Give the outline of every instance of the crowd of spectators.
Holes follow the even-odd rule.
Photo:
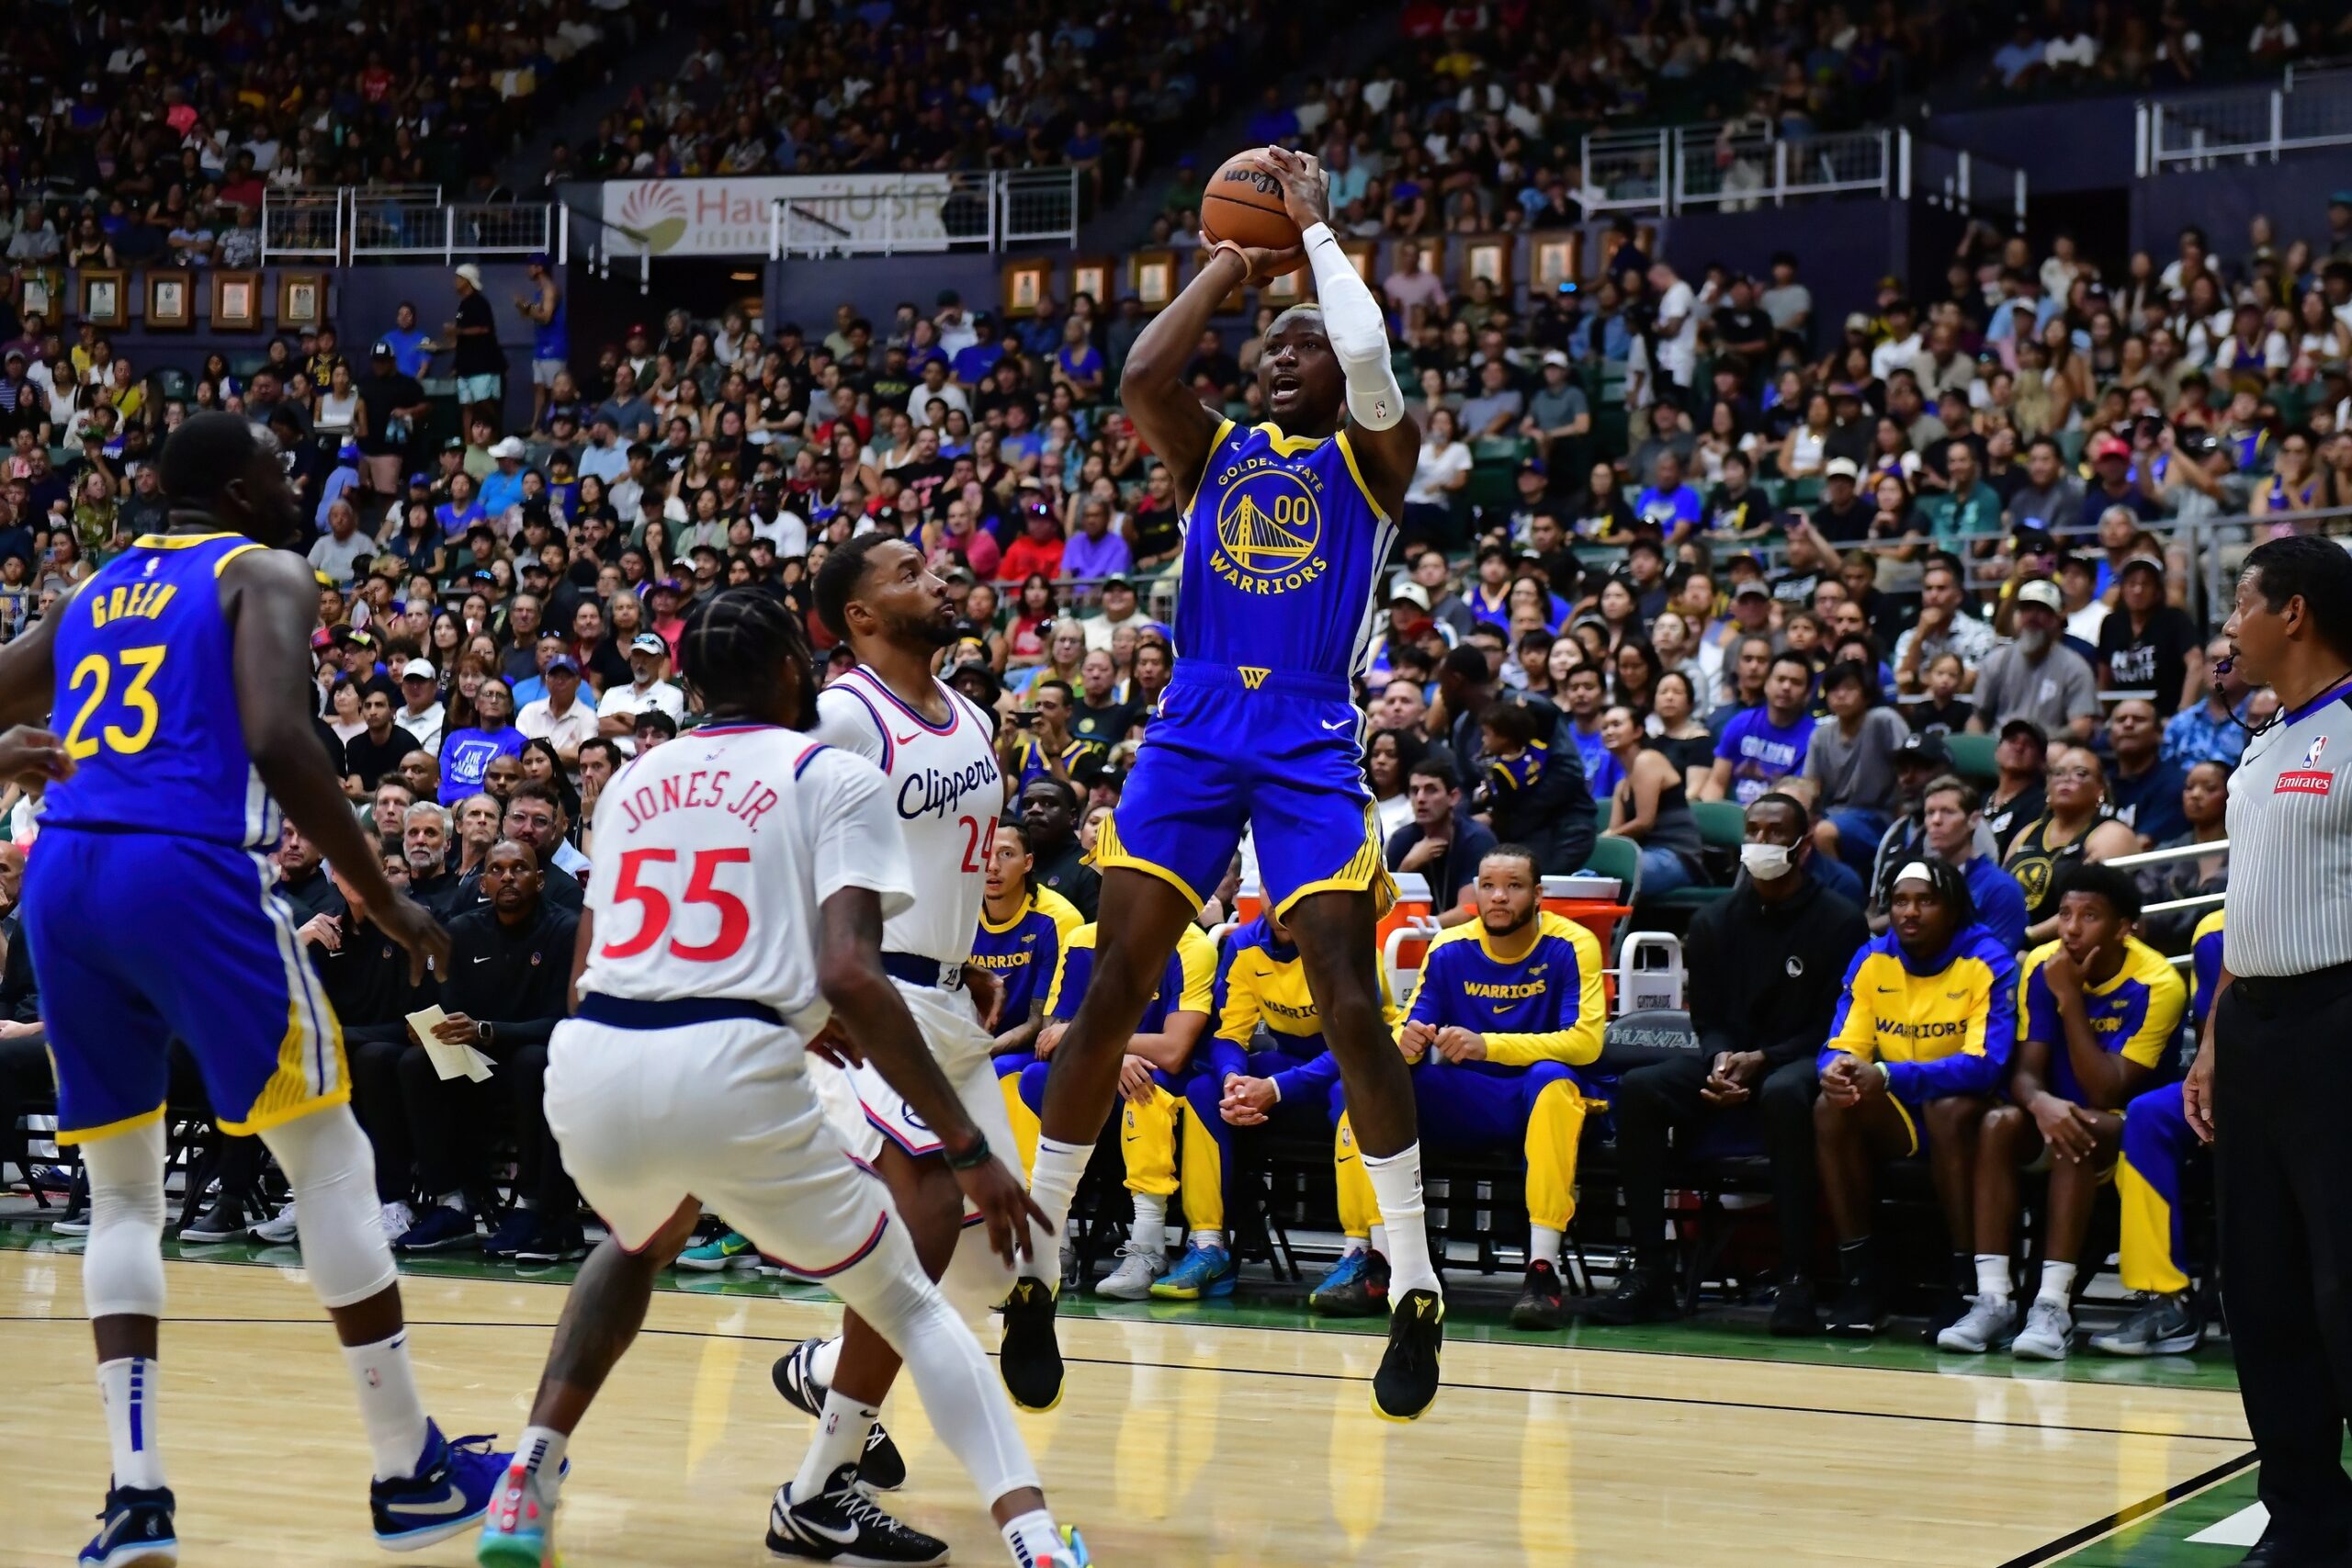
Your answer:
[[[304,3],[176,6],[146,2],[91,8],[35,5],[13,17],[0,67],[0,100],[12,109],[0,136],[0,248],[11,260],[53,266],[258,265],[257,223],[265,194],[317,187],[435,185],[454,197],[484,186],[540,116],[604,78],[652,23],[640,0],[574,0],[554,6],[517,3],[384,6]]]
[[[881,3],[794,9],[734,1],[701,32],[676,78],[639,94],[566,157],[564,165],[588,177],[879,173],[1069,166],[1082,172],[1093,201],[1117,198],[1205,119],[1218,115],[1310,45],[1318,20],[1335,13],[1322,6],[1278,7],[1225,0],[1179,9],[1127,3],[1085,10],[1045,0],[948,17],[935,9]]]
[[[2147,848],[2216,841],[2229,770],[2275,701],[2217,675],[2187,552],[2167,524],[2253,514],[2209,537],[2222,552],[2328,525],[2307,513],[2352,503],[2345,348],[2352,324],[2352,200],[2312,240],[2278,247],[2263,224],[2225,261],[2197,233],[2109,281],[2064,239],[2041,259],[1999,236],[1972,236],[1924,310],[1894,288],[1834,334],[1815,321],[1795,257],[1688,278],[1625,241],[1593,294],[1522,302],[1404,270],[1384,281],[1425,443],[1365,685],[1367,773],[1392,869],[1419,876],[1442,923],[1464,923],[1488,848],[1518,842],[1543,874],[1573,872],[1630,840],[1642,898],[1753,886],[1758,863],[1702,831],[1700,814],[1724,801],[1876,931],[1900,929],[1899,874],[1927,860],[1962,874],[1987,953],[2015,955],[2053,940],[2073,871]],[[1169,675],[1178,497],[1116,405],[1117,376],[1143,317],[1085,299],[1009,321],[948,294],[872,319],[766,323],[674,310],[589,354],[547,335],[534,345],[532,414],[508,400],[479,273],[454,277],[461,433],[429,436],[445,410],[418,379],[437,301],[275,345],[258,369],[208,366],[183,401],[123,369],[101,333],[25,321],[0,340],[10,453],[0,510],[0,581],[38,612],[162,515],[153,456],[191,406],[230,407],[277,433],[315,525],[319,731],[390,864],[498,953],[548,942],[594,866],[594,803],[615,767],[695,722],[678,638],[686,607],[722,584],[763,587],[802,613],[830,671],[847,658],[813,610],[810,578],[831,548],[877,529],[913,540],[946,583],[960,617],[948,678],[1002,718],[999,750],[1045,885],[1091,915],[1091,849]],[[375,975],[337,998],[347,1024],[383,1031],[373,1102],[389,1225],[419,1250],[477,1244],[484,1146],[448,1135],[458,1114],[513,1133],[533,1201],[493,1244],[564,1256],[579,1242],[523,1065],[475,1100],[410,1066],[401,1019],[417,1001]],[[1254,419],[1262,310],[1247,332],[1205,334],[1185,373],[1207,403]],[[280,860],[321,962],[373,943],[296,839]],[[526,1053],[552,1020],[510,998],[469,995],[452,1010]],[[2143,872],[2151,903],[2220,891],[2228,872],[2218,849]],[[229,1170],[208,1236],[256,1222],[254,1176]],[[2141,927],[2160,953],[2186,954],[2197,922],[2173,914]],[[1469,482],[1499,446],[1508,485],[1472,502]]]
[[[2257,0],[2211,6],[2167,0],[2152,13],[2144,8],[2047,6],[2038,10],[2019,7],[2007,34],[1997,39],[1982,85],[2006,96],[2178,88],[2207,82],[2273,74],[2300,60],[2341,53],[2352,39],[2352,24],[2330,8]]]

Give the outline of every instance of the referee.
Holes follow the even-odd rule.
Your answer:
[[[2339,1564],[2352,1552],[2352,1483],[2339,1460],[2352,1407],[2352,557],[2333,538],[2296,536],[2262,544],[2247,556],[2225,632],[2238,674],[2278,694],[2279,717],[2251,739],[2228,789],[2232,870],[2223,964],[2201,1048],[2184,1086],[2187,1120],[2216,1150],[2222,1278],[2244,1404],[2261,1462],[2259,1491],[2270,1525],[2245,1562],[2270,1565]]]

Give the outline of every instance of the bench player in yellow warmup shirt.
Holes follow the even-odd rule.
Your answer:
[[[1430,945],[1397,1040],[1409,1063],[1423,1143],[1430,1150],[1484,1154],[1518,1144],[1524,1149],[1531,1236],[1526,1280],[1511,1316],[1518,1327],[1556,1328],[1564,1318],[1557,1263],[1565,1232],[1573,1216],[1578,1143],[1587,1111],[1599,1106],[1575,1070],[1599,1058],[1605,1023],[1601,951],[1590,931],[1541,908],[1541,878],[1532,851],[1507,844],[1488,852],[1480,863],[1475,891],[1477,919],[1452,929]],[[1335,1140],[1340,1213],[1351,1251],[1381,1224],[1381,1215],[1345,1116]],[[1344,1305],[1351,1299],[1329,1280],[1319,1288]]]

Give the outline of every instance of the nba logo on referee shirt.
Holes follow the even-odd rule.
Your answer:
[[[2273,792],[2277,794],[2303,794],[2325,795],[2331,794],[2334,772],[2320,770],[2315,766],[2328,746],[2328,736],[2321,735],[2312,739],[2300,768],[2281,771]]]

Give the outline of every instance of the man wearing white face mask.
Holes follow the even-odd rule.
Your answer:
[[[1678,1308],[1672,1256],[1664,1240],[1664,1167],[1669,1128],[1690,1129],[1713,1113],[1756,1103],[1771,1162],[1775,1214],[1782,1240],[1782,1282],[1770,1324],[1776,1335],[1811,1334],[1818,1329],[1808,1270],[1815,1230],[1814,1100],[1818,1090],[1815,1061],[1849,964],[1870,934],[1857,901],[1836,891],[1818,874],[1838,863],[1813,851],[1808,813],[1792,796],[1774,792],[1747,807],[1742,874],[1730,897],[1702,908],[1691,923],[1686,946],[1689,972],[1703,982],[1691,989],[1689,1012],[1698,1051],[1634,1068],[1621,1077],[1615,1096],[1622,1183],[1636,1260],[1613,1294],[1593,1303],[1585,1314],[1600,1323],[1630,1324],[1672,1317]]]

